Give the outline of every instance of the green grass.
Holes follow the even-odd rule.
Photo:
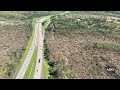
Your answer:
[[[33,21],[36,21],[42,19],[44,17],[39,17],[41,18],[33,18]]]
[[[50,78],[49,69],[50,68],[46,60],[43,60],[43,69],[42,67],[43,71],[43,75],[44,79],[48,79],[49,76]]]
[[[43,60],[42,64],[43,62],[42,67],[42,73],[41,78],[44,79],[48,79],[49,76],[50,78],[49,69],[50,68],[47,61],[46,60],[45,61],[44,54],[43,55]],[[44,26],[42,26],[42,35],[44,33],[45,29],[49,24],[51,22],[48,22],[50,17],[50,16],[47,17],[49,18],[45,20],[46,22]],[[44,47],[43,49],[43,53],[44,53]]]
[[[12,19],[16,20],[26,18],[26,16],[22,13],[24,12],[11,11],[0,11],[0,19],[7,20],[11,20]]]
[[[42,76],[41,74],[42,77],[40,78],[44,79],[48,79],[49,76],[50,78],[49,70],[50,66],[49,68],[48,62],[44,59],[44,54],[43,56],[43,60],[42,64],[43,62],[42,67]],[[43,51],[44,53],[44,48]]]
[[[32,79],[34,75],[35,68],[37,55],[37,49],[36,47],[33,53],[33,56],[32,57],[29,65],[24,76],[24,79]]]
[[[13,74],[13,78],[16,78],[17,75],[26,57],[28,53],[32,43],[34,34],[35,32],[35,22],[33,22],[32,25],[33,30],[32,31],[32,35],[29,40],[28,44],[27,44],[25,52],[23,54],[21,59],[20,60],[19,65],[16,65],[17,68],[14,75]]]
[[[50,23],[49,20],[50,17],[49,17],[45,20],[46,22],[42,27],[42,35],[44,33],[45,29],[49,24]]]

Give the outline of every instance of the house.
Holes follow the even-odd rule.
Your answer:
[[[79,18],[77,18],[76,21],[79,22],[82,20]]]

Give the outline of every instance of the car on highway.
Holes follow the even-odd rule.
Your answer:
[[[40,62],[40,58],[38,62],[39,64]]]

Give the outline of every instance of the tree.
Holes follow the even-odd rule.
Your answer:
[[[51,61],[49,61],[48,64],[49,66],[54,67],[55,66],[55,62]]]

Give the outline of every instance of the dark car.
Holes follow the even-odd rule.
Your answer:
[[[40,62],[40,58],[38,62],[39,64]]]

